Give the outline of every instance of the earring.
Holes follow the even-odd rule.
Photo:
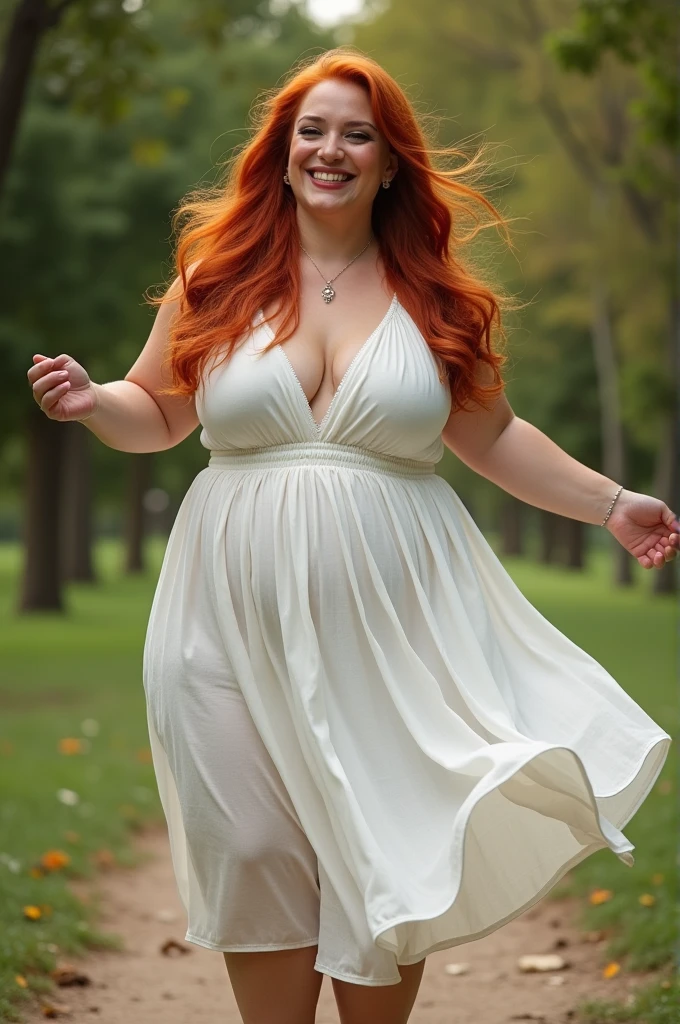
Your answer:
[[[289,177],[287,171],[285,171],[283,177],[284,182],[289,185],[290,183]]]
[[[384,179],[382,182],[382,187],[386,189],[389,188],[391,183],[389,179]]]

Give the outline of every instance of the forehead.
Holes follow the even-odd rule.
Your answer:
[[[349,119],[361,119],[373,120],[373,113],[367,92],[360,86],[354,83],[336,79],[329,79],[315,85],[305,94],[300,103],[296,114],[297,118],[307,115],[321,116],[330,121]]]

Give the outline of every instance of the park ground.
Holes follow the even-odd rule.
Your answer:
[[[221,955],[184,942],[184,918],[172,874],[166,834],[150,761],[141,682],[141,653],[144,629],[162,550],[161,540],[150,544],[147,573],[127,578],[120,572],[121,552],[112,541],[97,546],[98,586],[70,585],[68,616],[13,617],[20,552],[11,544],[0,547],[0,642],[5,673],[0,689],[0,788],[3,792],[0,825],[0,1021],[38,1021],[54,1015],[68,1021],[135,1022],[239,1021]],[[412,1021],[416,1024],[500,1024],[513,1020],[599,1024],[611,1021],[670,1024],[680,1019],[680,987],[673,969],[677,787],[674,748],[658,782],[625,831],[636,847],[634,869],[626,867],[607,850],[599,851],[567,875],[543,901],[488,937],[430,955]],[[522,590],[551,621],[602,662],[662,727],[675,734],[677,727],[675,601],[651,597],[649,573],[633,588],[615,591],[609,586],[609,563],[605,551],[596,553],[586,574],[509,559],[505,564]],[[557,953],[567,964],[559,970],[526,974],[517,967],[521,955]],[[330,978],[323,981],[317,1024],[337,1024]],[[71,965],[89,983],[55,987],[52,977]],[[467,963],[466,973],[453,974],[447,965]]]

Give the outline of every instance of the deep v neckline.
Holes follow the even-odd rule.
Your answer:
[[[380,322],[362,344],[350,361],[340,381],[320,422],[315,420],[311,406],[305,392],[290,360],[280,344],[275,345],[275,351],[279,352],[287,372],[300,396],[307,418],[316,438],[321,434],[332,412],[336,406],[340,394],[352,370],[363,353],[367,351],[371,344],[391,317],[398,304],[397,295],[394,291],[390,305]],[[275,334],[269,323],[265,322],[263,310],[259,308],[257,316],[258,321],[272,340],[276,339]]]

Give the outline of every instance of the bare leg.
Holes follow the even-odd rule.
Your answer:
[[[406,1024],[414,1004],[421,981],[425,965],[425,959],[412,965],[397,965],[402,981],[398,984],[386,986],[367,986],[331,978],[340,1018],[342,1024]]]
[[[318,947],[314,945],[295,949],[255,952],[227,952],[223,953],[234,995],[244,1024],[314,1024],[316,1009],[323,977],[314,967]]]

